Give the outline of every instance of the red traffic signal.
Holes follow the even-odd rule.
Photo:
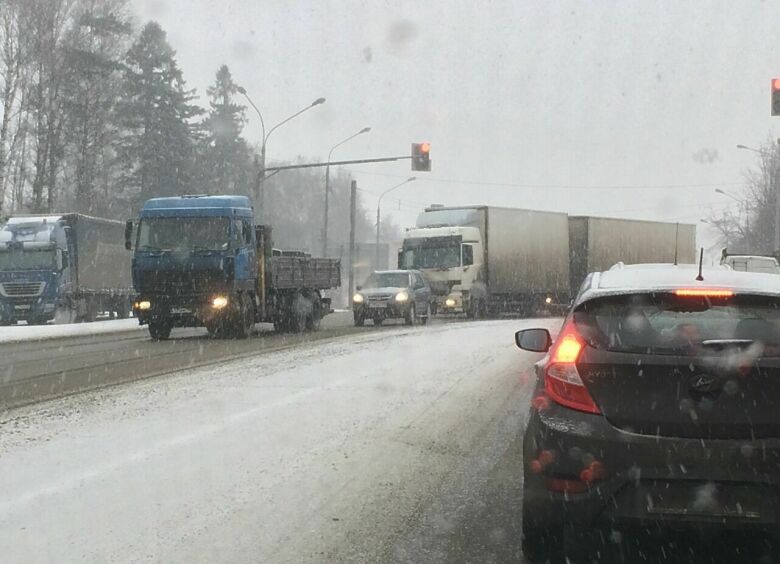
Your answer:
[[[414,171],[431,171],[430,150],[430,144],[426,142],[424,143],[412,143],[412,152],[411,156],[412,164],[411,169]]]
[[[771,84],[771,116],[780,116],[780,78],[773,78]]]

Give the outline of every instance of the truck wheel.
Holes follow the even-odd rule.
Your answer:
[[[98,313],[98,309],[99,309],[97,300],[91,299],[88,298],[86,304],[86,313],[83,321],[89,322],[93,322],[96,320]]]
[[[426,325],[429,321],[432,315],[432,312],[430,303],[426,306],[426,311],[425,315],[420,318],[420,322],[422,325]]]
[[[233,326],[234,328],[233,333],[236,338],[241,339],[245,339],[250,336],[254,325],[254,317],[255,315],[253,302],[247,294],[242,294],[240,301],[240,309],[236,314]]]
[[[417,317],[415,304],[412,304],[405,315],[405,324],[409,326],[413,326],[417,324]]]
[[[77,322],[77,312],[69,305],[62,305],[64,306],[57,307],[55,311],[54,322],[56,324],[71,324]]]
[[[364,326],[365,322],[365,316],[357,312],[354,312],[354,326],[356,327],[360,327]]]
[[[288,315],[289,315],[289,327],[291,332],[296,333],[300,333],[306,328],[307,318],[312,308],[311,303],[299,293],[296,293],[291,302]]]
[[[172,323],[168,320],[157,319],[149,321],[149,331],[151,339],[154,341],[168,340],[172,329]]]
[[[117,316],[121,319],[125,319],[129,317],[132,307],[132,302],[127,299],[120,299],[116,305],[116,310]]]
[[[306,321],[306,331],[315,331],[319,330],[322,317],[322,310],[320,306],[319,298],[316,294],[312,300],[312,309],[311,313],[307,316]]]

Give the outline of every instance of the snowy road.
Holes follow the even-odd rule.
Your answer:
[[[339,312],[325,317],[320,332],[295,335],[273,333],[271,324],[257,324],[254,338],[246,340],[217,340],[208,338],[205,329],[175,329],[169,342],[151,342],[146,327],[138,327],[136,319],[69,325],[52,325],[40,327],[7,327],[0,336],[0,408],[16,406],[46,398],[167,373],[181,368],[200,366],[213,362],[296,345],[306,341],[322,339],[359,330],[353,327],[350,312]],[[4,337],[7,341],[18,333],[18,342],[2,342]]]
[[[85,561],[239,562],[502,561],[519,554],[520,436],[532,386],[524,376],[535,357],[513,348],[512,332],[530,321],[490,321],[363,332],[152,380],[81,394],[8,412],[0,423],[0,540],[6,562]]]

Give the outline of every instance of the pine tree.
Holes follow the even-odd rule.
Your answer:
[[[113,149],[119,137],[114,124],[114,112],[120,87],[121,58],[126,50],[131,29],[126,13],[126,0],[83,0],[69,36],[65,60],[67,73],[64,104],[67,131],[66,152],[73,189],[72,202],[68,207],[76,211],[106,215],[124,215],[124,210],[113,209],[111,189],[115,183]]]
[[[148,22],[125,58],[124,85],[117,109],[118,122],[124,131],[119,146],[118,157],[123,166],[122,183],[125,195],[131,204],[136,205],[151,197],[181,195],[192,191],[191,178],[195,157],[194,150],[195,128],[191,120],[203,111],[190,103],[194,97],[194,90],[186,90],[185,81],[175,59],[175,52],[166,39],[166,34],[156,22]]]
[[[215,82],[207,91],[209,99],[210,111],[203,124],[205,137],[204,141],[205,165],[201,179],[204,190],[209,193],[235,193],[250,194],[252,175],[251,155],[247,144],[241,135],[246,120],[245,107],[233,101],[238,89],[226,64],[222,65],[217,72]]]

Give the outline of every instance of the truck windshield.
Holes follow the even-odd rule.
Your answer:
[[[224,217],[177,217],[173,218],[149,218],[141,220],[138,237],[138,250],[158,251],[185,250],[223,250],[228,248],[229,242],[229,219]]]
[[[363,287],[366,288],[404,288],[409,286],[409,274],[401,272],[399,273],[388,272],[383,273],[374,273],[367,279]]]
[[[56,268],[56,251],[52,249],[40,250],[31,250],[17,250],[0,252],[0,271],[21,270],[48,270]]]
[[[441,268],[448,268],[460,266],[461,262],[460,249],[461,245],[457,242],[442,242],[437,244],[429,242],[424,245],[418,246],[408,246],[404,249],[403,266],[407,268],[418,269]]]

